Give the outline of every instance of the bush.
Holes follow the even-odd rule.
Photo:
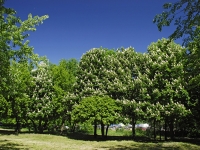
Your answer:
[[[140,128],[136,128],[135,130],[136,132],[136,136],[147,136],[147,131],[145,131]]]
[[[81,124],[79,129],[78,132],[90,134],[91,133],[93,133],[94,128],[91,124],[86,122],[86,123]]]

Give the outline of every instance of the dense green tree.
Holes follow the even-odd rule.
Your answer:
[[[71,120],[70,113],[72,109],[73,103],[74,105],[75,96],[73,93],[73,85],[75,84],[76,78],[75,74],[76,75],[78,63],[75,59],[65,60],[64,59],[60,61],[58,65],[52,65],[51,67],[51,71],[53,78],[53,86],[55,91],[54,108],[54,121],[56,121],[56,118],[61,118],[60,123],[58,124],[63,124],[66,120],[68,125],[71,125]]]
[[[118,105],[116,101],[108,96],[101,96],[103,97],[97,96],[91,96],[93,97],[88,97],[81,100],[79,104],[74,106],[72,113],[73,119],[76,122],[83,122],[87,121],[91,122],[94,126],[94,136],[98,135],[97,134],[96,129],[97,131],[97,124],[101,124],[102,137],[103,135],[104,137],[104,125],[109,125],[115,121],[119,116],[118,112],[120,111],[120,107]]]
[[[29,98],[29,94],[28,96],[29,91],[28,90],[32,83],[32,79],[29,65],[27,62],[19,63],[15,61],[12,61],[10,69],[10,77],[12,84],[7,86],[9,86],[9,95],[7,101],[8,102],[10,106],[9,105],[10,113],[11,111],[10,117],[15,119],[16,125],[16,132],[18,133],[20,130],[20,124],[26,120],[28,108]]]
[[[4,106],[8,106],[8,103],[6,102],[9,98],[10,90],[9,85],[12,85],[12,77],[9,75],[10,71],[10,64],[11,60],[13,60],[19,62],[27,61],[33,53],[33,48],[28,45],[30,41],[26,40],[25,39],[30,35],[26,32],[28,31],[34,31],[36,30],[35,26],[41,24],[39,23],[43,23],[43,20],[47,19],[49,17],[47,15],[40,17],[36,16],[34,17],[33,18],[31,14],[28,15],[28,19],[24,21],[23,21],[18,17],[16,17],[16,13],[13,9],[7,8],[4,7],[4,0],[0,0],[0,35],[1,33],[0,40],[0,92],[0,98],[1,96],[0,103]],[[6,112],[1,111],[1,117],[2,116],[6,117]],[[3,110],[8,110],[9,108],[4,107],[6,108]],[[2,114],[3,112],[4,114],[3,116]]]
[[[190,108],[192,112],[192,116],[189,117],[185,119],[184,123],[186,123],[186,119],[187,121],[187,127],[192,136],[192,134],[198,134],[199,137],[200,133],[200,129],[199,127],[200,121],[199,123],[200,119],[198,114],[200,113],[200,102],[199,104],[200,96],[200,73],[200,51],[199,53],[200,46],[199,42],[200,36],[200,34],[196,36],[196,37],[192,42],[188,44],[188,51],[190,52],[187,56],[187,63],[185,71],[187,72],[186,81],[188,84],[189,82],[187,89],[189,93],[190,97]],[[198,26],[198,30],[200,29]]]
[[[186,44],[194,39],[195,37],[196,32],[198,32],[200,31],[196,28],[200,26],[200,1],[198,0],[179,0],[179,1],[172,3],[166,3],[162,6],[165,10],[163,13],[156,15],[153,21],[155,23],[156,23],[159,30],[160,31],[162,30],[164,26],[168,26],[173,23],[176,27],[175,31],[170,35],[171,40],[172,39],[176,39],[180,38],[184,36],[183,44]]]

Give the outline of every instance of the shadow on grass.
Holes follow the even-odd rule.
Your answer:
[[[0,140],[0,150],[28,150],[28,148],[24,148],[23,149],[24,145],[20,144],[18,144],[11,142],[7,140]]]
[[[102,147],[100,148],[111,150],[142,150],[140,149],[145,150],[164,150],[162,149],[169,150],[180,150],[180,147],[176,146],[178,147],[163,147],[162,144],[151,145],[143,144],[131,144],[133,145],[126,146],[122,145],[118,145],[106,147]]]
[[[0,130],[0,134],[5,135],[15,134],[15,131],[11,129],[5,129],[7,130],[1,129]]]
[[[133,141],[144,142],[150,142],[151,140],[149,138],[145,137],[137,137],[133,138],[132,136],[112,136],[102,137],[101,135],[97,135],[96,139],[94,136],[95,135],[91,135],[83,133],[69,133],[62,136],[67,136],[68,138],[76,140],[91,141],[113,141],[111,140],[116,141],[116,140],[119,141],[131,141],[135,140]]]
[[[147,150],[163,150],[161,149],[169,150],[174,149],[172,150],[187,149],[191,149],[192,144],[193,145],[200,146],[200,141],[199,139],[183,138],[182,139],[178,138],[172,141],[170,140],[166,141],[162,140],[155,140],[145,137],[141,137],[137,136],[134,138],[133,138],[130,136],[113,136],[103,137],[99,135],[98,135],[95,139],[93,135],[91,135],[80,133],[69,133],[65,135],[64,135],[71,139],[77,140],[90,141],[132,141],[137,142],[132,145],[116,145],[112,147],[102,147],[103,149],[116,150],[125,150],[123,149],[130,150],[130,149],[137,150],[142,150],[140,149]],[[183,144],[179,143],[172,145],[170,145],[171,142],[182,142]],[[184,147],[181,146],[185,145],[184,146]],[[197,148],[200,149],[200,147]],[[168,144],[169,143],[169,146]]]
[[[194,144],[200,146],[200,139],[198,138],[174,138],[176,139],[172,141],[176,142],[180,142]]]

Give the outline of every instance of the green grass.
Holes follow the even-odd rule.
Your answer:
[[[138,142],[134,141],[129,138],[126,140],[122,140],[126,138],[124,138],[120,136],[117,137],[121,137],[121,139],[114,136],[109,136],[106,140],[102,140],[100,136],[95,139],[94,139],[92,135],[75,134],[71,134],[67,137],[68,136],[64,136],[45,134],[37,134],[29,133],[16,135],[12,134],[7,134],[3,133],[5,134],[0,134],[0,150],[53,150],[57,149],[62,150],[80,150],[78,149],[85,150],[120,150],[124,149],[128,150],[129,149],[138,150],[142,149],[143,150],[172,150],[196,150],[200,149],[200,146],[194,144],[179,142],[156,142],[144,141]]]

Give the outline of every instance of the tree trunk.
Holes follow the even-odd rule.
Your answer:
[[[153,121],[154,123],[154,140],[156,140],[156,126],[155,128],[156,124],[156,120],[155,117]]]
[[[160,142],[161,140],[161,121],[159,121],[159,127],[160,133],[159,131],[160,138]]]
[[[38,127],[39,133],[43,133],[43,131],[42,120],[40,118],[39,122],[39,126]]]
[[[136,121],[134,116],[132,116],[132,136],[134,139],[135,135],[135,127]]]
[[[106,130],[106,138],[107,136],[109,125],[107,125]]]
[[[175,119],[171,118],[169,124],[170,132],[170,136],[171,140],[174,140],[174,121],[173,120]]]
[[[167,118],[165,116],[165,141],[167,141]]]
[[[15,131],[16,135],[18,135],[20,131],[20,123],[18,115],[17,114],[15,120],[16,118],[16,126]]]
[[[97,136],[97,123],[95,119],[94,124],[94,138],[98,137]]]
[[[28,119],[30,119],[32,123],[34,128],[34,132],[37,133],[38,131],[37,127],[34,121],[30,118]]]
[[[104,136],[104,125],[101,121],[101,132],[103,138]]]
[[[76,124],[74,122],[71,129],[71,133],[72,131],[74,133],[76,128]]]

